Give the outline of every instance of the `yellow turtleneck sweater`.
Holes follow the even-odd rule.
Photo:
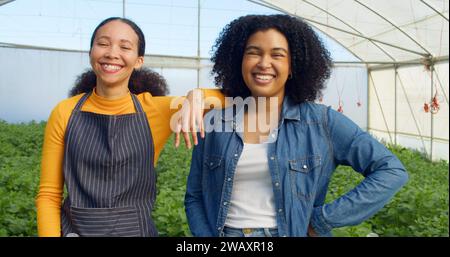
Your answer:
[[[60,210],[62,202],[64,181],[63,174],[64,141],[65,131],[72,111],[83,94],[80,94],[62,101],[55,107],[51,113],[46,126],[42,155],[41,172],[39,192],[36,198],[38,231],[38,236],[61,236],[61,225]],[[170,122],[171,116],[179,109],[171,109],[170,104],[172,100],[182,100],[172,96],[155,97],[148,93],[143,93],[136,96],[141,104],[149,122],[154,143],[155,154],[154,159],[155,165],[161,151],[172,132],[170,128]],[[118,115],[122,114],[135,113],[135,109],[130,93],[120,99],[110,100],[106,99],[96,94],[94,89],[93,92],[81,108],[82,111],[108,115]],[[217,97],[220,99],[225,99],[219,90],[212,89],[210,90],[204,90],[205,97]]]

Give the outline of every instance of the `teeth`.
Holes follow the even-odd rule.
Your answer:
[[[260,80],[264,80],[267,81],[273,78],[273,77],[272,75],[268,75],[256,74],[256,78]]]
[[[104,64],[102,65],[105,70],[117,71],[118,70],[122,67],[114,65],[106,64]]]

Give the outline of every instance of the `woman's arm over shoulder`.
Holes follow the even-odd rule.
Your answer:
[[[153,102],[158,110],[165,115],[169,117],[175,113],[180,110],[183,103],[187,96],[153,96],[149,93],[142,93],[142,99],[144,103]],[[204,105],[215,104],[225,104],[225,98],[219,89],[207,88],[198,88],[202,93],[202,98],[206,101]]]

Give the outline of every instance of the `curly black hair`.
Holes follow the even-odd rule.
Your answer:
[[[284,35],[288,41],[291,57],[291,62],[292,78],[287,80],[285,88],[286,95],[290,96],[295,102],[300,103],[308,101],[313,101],[323,94],[321,92],[325,87],[324,83],[329,77],[331,72],[332,62],[330,55],[320,39],[309,25],[301,19],[287,15],[247,15],[236,19],[227,25],[220,34],[215,43],[212,49],[213,54],[211,60],[214,64],[211,74],[214,76],[215,82],[217,87],[221,88],[222,93],[227,96],[235,97],[239,96],[244,98],[252,94],[245,84],[241,70],[244,51],[249,37],[255,33],[261,31],[265,31],[269,29],[275,29]]]
[[[154,96],[163,96],[168,94],[169,90],[165,79],[159,74],[148,68],[143,67],[133,71],[128,86],[131,93],[136,94],[147,92],[151,93]],[[89,69],[77,77],[74,87],[70,90],[69,95],[70,97],[78,94],[92,91],[96,84],[96,75],[92,69]]]

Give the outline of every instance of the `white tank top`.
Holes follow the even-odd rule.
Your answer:
[[[243,150],[237,165],[234,177],[232,192],[229,209],[225,223],[225,226],[236,228],[272,228],[277,226],[276,221],[276,216],[272,183],[271,177],[269,171],[267,156],[267,152],[268,144],[244,144]]]

